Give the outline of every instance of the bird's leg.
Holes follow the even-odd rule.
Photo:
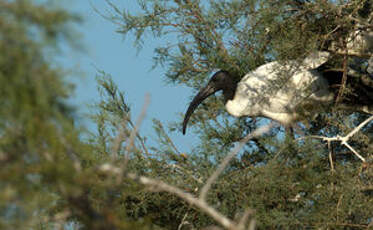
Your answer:
[[[291,137],[292,139],[296,139],[296,138],[295,134],[298,134],[298,136],[303,136],[305,135],[304,131],[303,131],[301,126],[297,123],[293,123],[293,124],[286,126],[285,127],[285,135]]]
[[[334,172],[334,169],[333,158],[335,158],[333,147],[331,143],[331,141],[327,141],[329,153],[329,161],[330,163],[331,171]]]
[[[285,133],[286,137],[291,137],[293,139],[295,138],[294,134],[294,130],[292,126],[285,126]]]

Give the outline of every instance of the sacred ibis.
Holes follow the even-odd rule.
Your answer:
[[[318,112],[328,108],[335,99],[335,93],[331,89],[329,81],[316,69],[327,61],[329,57],[330,53],[321,51],[312,54],[301,62],[289,61],[283,64],[276,61],[265,64],[246,74],[239,82],[235,81],[229,72],[222,70],[215,73],[204,88],[194,97],[188,108],[183,121],[183,134],[185,134],[188,121],[194,111],[203,100],[221,89],[225,100],[225,107],[228,113],[236,117],[248,116],[255,117],[265,117],[279,122],[287,127],[302,118],[311,116]],[[370,110],[373,103],[373,98],[367,98],[368,104]],[[355,110],[363,110],[369,110],[366,106],[361,106]],[[350,104],[354,107],[354,102]]]

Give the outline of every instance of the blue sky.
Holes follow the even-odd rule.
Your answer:
[[[141,110],[144,100],[145,94],[149,93],[151,97],[151,102],[147,111],[147,115],[140,129],[140,134],[149,138],[148,144],[154,144],[155,134],[152,128],[152,119],[155,118],[160,120],[166,127],[168,122],[173,121],[180,121],[180,113],[184,113],[188,105],[192,91],[191,89],[177,85],[166,85],[164,75],[166,69],[158,68],[152,69],[153,63],[154,48],[160,43],[149,36],[145,41],[143,49],[139,52],[133,45],[133,40],[131,36],[125,38],[114,30],[119,29],[111,22],[103,18],[94,11],[93,6],[103,12],[111,8],[102,0],[82,0],[78,1],[67,1],[70,5],[66,8],[83,16],[84,20],[83,24],[76,27],[82,36],[82,45],[83,43],[87,51],[79,52],[71,50],[64,53],[61,63],[65,66],[72,69],[77,73],[82,72],[84,77],[73,80],[76,85],[75,96],[72,102],[78,107],[81,114],[89,111],[87,105],[99,100],[98,99],[97,85],[95,81],[95,77],[97,73],[97,69],[102,70],[111,75],[121,91],[124,91],[128,102],[132,110],[131,114],[134,121],[135,121]],[[187,152],[195,146],[197,142],[191,131],[185,136],[178,132],[169,135],[180,152]],[[117,0],[113,2],[122,9],[128,9],[135,12],[137,11],[137,4],[135,0]],[[92,127],[84,116],[81,116],[82,121],[92,129]]]

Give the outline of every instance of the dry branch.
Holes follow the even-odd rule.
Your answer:
[[[356,127],[349,133],[345,136],[340,136],[338,135],[334,137],[317,136],[311,135],[313,136],[307,136],[310,138],[314,138],[321,139],[328,142],[328,145],[330,145],[330,142],[334,141],[338,141],[342,143],[340,144],[345,146],[353,152],[358,158],[364,162],[366,162],[365,158],[363,157],[355,150],[348,144],[349,139],[363,127],[368,123],[373,120],[373,116],[370,116],[369,118],[364,121]]]
[[[131,179],[132,179],[156,191],[164,191],[175,195],[179,197],[191,205],[195,206],[208,215],[224,227],[228,229],[237,229],[235,223],[223,215],[218,212],[207,204],[204,200],[199,199],[191,194],[183,191],[176,187],[169,185],[162,181],[142,176],[139,176],[135,174],[130,173],[126,175]]]
[[[210,177],[202,189],[200,194],[200,198],[201,200],[205,200],[207,194],[212,184],[216,181],[217,177],[221,174],[231,160],[244,146],[250,139],[263,135],[263,134],[268,132],[274,125],[274,123],[273,123],[268,124],[268,125],[260,127],[249,134],[239,142],[239,143],[224,159],[217,169]]]
[[[213,208],[206,202],[205,198],[211,186],[226,167],[230,161],[243,147],[250,139],[260,136],[269,131],[274,126],[274,122],[257,129],[242,139],[236,147],[229,153],[211,176],[203,187],[199,197],[197,197],[176,187],[159,180],[137,175],[133,173],[126,173],[125,171],[128,158],[127,155],[122,167],[116,167],[112,164],[106,163],[100,166],[99,170],[106,173],[110,173],[119,177],[120,181],[123,176],[134,180],[150,189],[157,191],[164,191],[175,195],[182,199],[191,205],[195,206],[215,220],[218,223],[226,229],[235,230],[244,230],[248,224],[250,230],[255,228],[255,223],[254,219],[249,220],[253,212],[251,209],[247,209],[240,219],[237,222],[230,219],[223,215]],[[141,123],[146,111],[149,100],[149,98],[147,97],[141,114],[136,125],[138,127]],[[134,128],[130,136],[134,138],[137,131],[137,128]],[[129,144],[128,142],[126,151],[130,150]],[[117,139],[123,136],[119,133]],[[131,137],[128,141],[131,142]]]
[[[219,165],[217,169],[211,176],[203,187],[201,192],[199,198],[196,197],[189,193],[185,192],[178,188],[167,184],[165,182],[134,174],[130,173],[126,176],[148,187],[157,191],[163,191],[168,192],[177,196],[187,202],[191,205],[198,207],[201,211],[205,213],[211,217],[222,226],[228,229],[237,230],[243,230],[249,218],[253,212],[251,209],[247,209],[241,219],[237,223],[234,221],[229,219],[217,211],[208,204],[205,199],[209,189],[226,167],[230,161],[243,147],[250,139],[260,136],[269,131],[274,125],[274,123],[270,123],[257,129],[253,132],[248,135],[243,139],[240,142],[225,158],[221,164]],[[255,225],[253,218],[249,223],[249,229],[254,229]]]

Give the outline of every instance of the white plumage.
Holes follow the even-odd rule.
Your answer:
[[[202,101],[219,90],[223,90],[227,112],[236,117],[247,116],[255,117],[259,116],[269,118],[287,126],[303,118],[310,118],[319,112],[329,108],[334,100],[336,94],[336,90],[331,91],[331,87],[330,82],[337,81],[332,77],[327,79],[324,75],[316,70],[316,69],[327,61],[330,55],[328,52],[323,52],[319,51],[314,53],[306,58],[300,63],[295,61],[289,61],[285,63],[280,63],[276,61],[265,64],[252,71],[247,74],[238,82],[231,76],[229,72],[221,70],[215,73],[207,84],[193,99],[188,108],[184,118],[183,127],[183,133],[185,134],[188,121],[194,111]],[[357,84],[356,88],[360,94],[354,96],[345,104],[338,104],[339,107],[348,110],[369,113],[373,110],[373,99],[370,92],[371,87],[364,88],[365,86]]]
[[[314,69],[326,62],[329,56],[328,52],[318,52],[305,59],[302,63],[298,63],[291,61],[285,64],[281,64],[276,61],[261,66],[245,75],[238,85],[233,99],[227,101],[225,106],[228,112],[232,115],[237,117],[246,116],[261,116],[270,118],[286,125],[293,123],[299,117],[299,113],[309,113],[320,109],[320,105],[325,105],[333,101],[333,93],[330,92],[328,83],[321,74]]]
[[[367,28],[359,24],[357,24],[355,30],[354,30],[348,34],[346,42],[347,53],[350,55],[363,56],[371,56],[373,53],[373,31],[369,28]],[[345,51],[342,47],[338,46],[336,42],[332,42],[330,49],[330,51],[338,52],[340,53],[344,53]]]

